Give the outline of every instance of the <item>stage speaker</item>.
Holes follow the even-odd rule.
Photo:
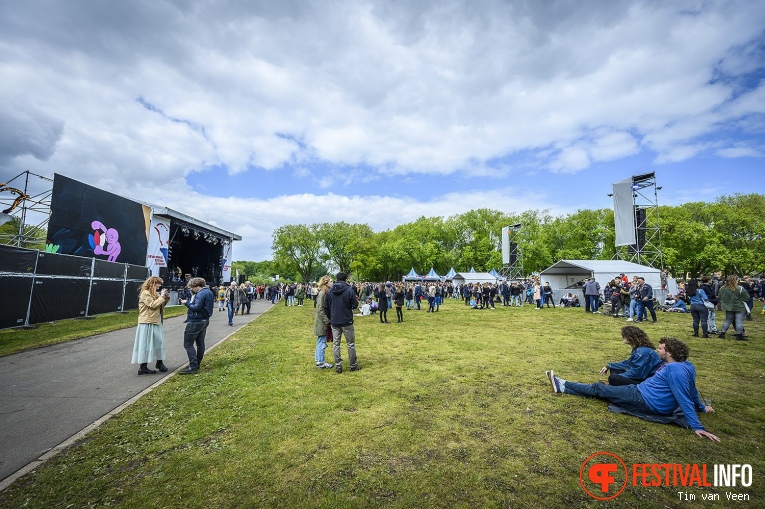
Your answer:
[[[517,243],[513,242],[509,242],[509,265],[514,267],[516,265],[517,261]]]

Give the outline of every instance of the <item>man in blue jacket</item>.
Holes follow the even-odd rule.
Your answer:
[[[326,315],[329,316],[333,337],[333,350],[336,373],[340,374],[343,372],[340,348],[341,335],[345,335],[346,343],[351,371],[356,371],[362,368],[357,362],[355,343],[355,331],[353,323],[353,312],[358,306],[358,298],[353,287],[347,283],[347,275],[343,272],[337,272],[336,281],[327,293],[325,297],[324,307]],[[381,294],[380,299],[387,298]]]
[[[651,377],[637,385],[612,386],[599,383],[588,384],[566,381],[555,375],[552,370],[545,372],[554,392],[601,398],[623,408],[629,413],[643,416],[658,415],[665,416],[673,414],[679,407],[689,427],[700,437],[705,437],[716,442],[721,441],[717,436],[705,430],[695,412],[713,412],[714,408],[701,402],[696,386],[696,369],[687,359],[690,349],[682,342],[673,338],[662,338],[657,349],[660,357],[666,364]]]
[[[202,277],[191,278],[188,284],[191,294],[191,298],[181,300],[180,303],[188,307],[186,327],[184,333],[184,345],[189,361],[189,366],[179,372],[182,375],[197,373],[205,351],[205,342],[206,330],[213,312],[215,298],[211,291],[206,285],[206,281]]]

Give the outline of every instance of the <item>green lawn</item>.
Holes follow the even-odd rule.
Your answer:
[[[690,338],[691,315],[659,313],[659,325],[642,324],[654,341],[669,335],[688,341],[703,397],[711,399],[717,413],[703,415],[700,420],[723,440],[717,445],[676,426],[655,424],[607,411],[605,402],[552,393],[543,372],[553,367],[565,379],[595,382],[605,361],[625,359],[630,352],[618,337],[625,320],[587,314],[581,309],[520,309],[472,310],[450,299],[439,313],[406,312],[404,324],[380,324],[376,316],[356,318],[357,346],[362,372],[338,374],[313,368],[313,311],[310,301],[306,307],[276,306],[212,352],[199,375],[173,378],[53,460],[0,493],[0,507],[175,507],[179,508],[302,507],[486,508],[499,507],[726,507],[729,502],[703,503],[701,494],[747,493],[751,507],[765,507],[763,436],[765,432],[763,387],[764,316],[747,324],[751,342]],[[724,488],[628,487],[611,503],[591,499],[579,485],[579,469],[587,457],[602,450],[616,454],[627,463],[701,463],[712,464],[752,464],[754,483],[749,487]],[[679,502],[678,490],[697,496],[694,502]]]

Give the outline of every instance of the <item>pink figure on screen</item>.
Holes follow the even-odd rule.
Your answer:
[[[91,225],[94,230],[102,230],[106,241],[106,246],[105,248],[97,242],[94,248],[94,253],[97,255],[108,255],[107,261],[115,262],[121,251],[121,246],[118,240],[119,236],[117,230],[110,228],[107,229],[104,224],[97,220],[94,220]]]

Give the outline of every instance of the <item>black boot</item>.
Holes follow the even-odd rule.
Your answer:
[[[724,332],[720,332],[719,334],[718,332],[718,339],[725,339],[725,334]]]
[[[142,363],[138,371],[138,375],[147,374],[156,374],[156,370],[152,370],[147,367],[147,363]]]
[[[166,372],[169,370],[168,369],[164,364],[162,360],[157,360],[156,365],[155,367],[161,372]]]

